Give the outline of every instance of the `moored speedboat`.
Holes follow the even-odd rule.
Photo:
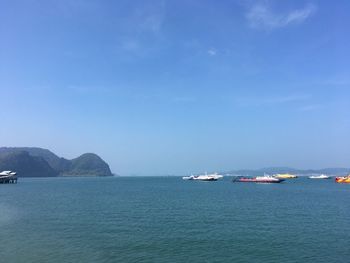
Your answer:
[[[350,173],[348,176],[338,177],[335,178],[335,181],[338,183],[350,183]]]
[[[262,183],[280,183],[284,181],[284,179],[280,179],[272,176],[266,175],[262,176],[252,177],[238,177],[234,179],[233,178],[233,182],[245,182]]]
[[[297,178],[297,176],[292,174],[286,173],[284,174],[275,174],[274,176],[275,178],[284,179],[292,179]]]
[[[218,179],[222,179],[223,177],[224,176],[217,173],[213,173],[206,176],[208,176],[214,178],[218,180]]]
[[[217,173],[214,173],[212,174],[198,175],[194,176],[194,175],[182,177],[183,180],[191,180],[208,181],[216,181],[222,178],[223,178],[223,176]]]
[[[192,175],[190,176],[185,176],[181,178],[184,180],[193,180],[194,178],[194,176]]]
[[[201,175],[194,177],[193,181],[194,180],[207,181],[217,181],[218,179],[218,178],[208,175]]]
[[[322,174],[320,175],[315,175],[307,177],[310,179],[330,179],[330,176],[329,176]]]

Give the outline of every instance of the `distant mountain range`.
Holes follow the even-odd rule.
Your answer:
[[[314,174],[318,174],[339,175],[345,175],[350,173],[350,168],[335,168],[313,169],[298,169],[287,167],[266,167],[268,168],[255,169],[257,170],[250,169],[246,169],[234,170],[223,172],[223,174],[238,175],[249,175],[253,176],[260,175],[266,173],[268,174],[287,173],[303,175]]]
[[[86,153],[74,159],[70,160],[60,157],[50,151],[49,150],[35,147],[0,147],[0,171],[5,170],[9,170],[16,171],[20,177],[44,177],[67,176],[112,176],[112,174],[108,164],[97,155],[93,153]]]

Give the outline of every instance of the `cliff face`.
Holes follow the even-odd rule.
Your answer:
[[[0,147],[0,171],[5,170],[12,170],[18,172],[19,176],[28,177],[47,177],[63,175],[74,176],[111,176],[112,174],[107,163],[102,160],[98,155],[91,153],[84,154],[72,160],[68,160],[64,158],[59,157],[47,149],[32,147],[13,147],[9,148],[5,147]]]
[[[107,163],[102,160],[98,155],[91,153],[86,153],[72,160],[71,161],[71,165],[69,170],[63,173],[66,175],[91,175],[104,176],[108,176],[112,175],[112,174],[109,167]]]
[[[64,171],[69,169],[70,165],[70,161],[64,158],[61,158],[49,150],[41,148],[35,147],[1,147],[0,150],[0,156],[6,154],[11,153],[24,152],[28,152],[30,156],[39,157],[45,160],[50,166],[52,168],[59,173],[61,173]]]
[[[13,152],[6,154],[1,155],[0,160],[0,171],[7,170],[16,171],[19,176],[32,177],[43,177],[41,176],[49,177],[58,176],[59,173],[52,168],[43,158],[36,156],[31,156],[28,152],[22,151],[17,152]]]

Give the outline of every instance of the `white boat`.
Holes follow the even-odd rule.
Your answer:
[[[206,177],[207,176],[214,178],[218,180],[218,179],[222,179],[223,177],[224,176],[217,173],[213,173],[208,175],[206,173]]]
[[[207,175],[197,175],[199,176],[195,176],[193,180],[208,181],[216,181],[220,178],[215,177],[217,176]]]
[[[315,175],[307,177],[310,179],[330,179],[330,176],[329,176],[322,174],[320,175]]]
[[[283,181],[283,179],[277,178],[273,176],[264,174],[263,176],[257,176],[255,179],[259,182],[271,182],[275,183],[275,182],[277,183],[278,181],[278,183]]]
[[[262,183],[280,183],[284,181],[285,179],[276,178],[276,177],[264,174],[263,176],[251,177],[237,177],[233,179],[233,182],[245,182]]]
[[[182,177],[183,180],[191,180],[208,181],[216,181],[223,178],[223,175],[221,175],[217,173],[212,173],[214,174],[197,175],[194,175]]]
[[[192,175],[191,176],[187,176],[181,178],[184,180],[193,180],[194,178],[194,176]]]

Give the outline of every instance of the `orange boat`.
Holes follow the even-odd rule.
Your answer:
[[[340,177],[336,177],[335,180],[337,183],[350,183],[350,173],[348,176]]]

